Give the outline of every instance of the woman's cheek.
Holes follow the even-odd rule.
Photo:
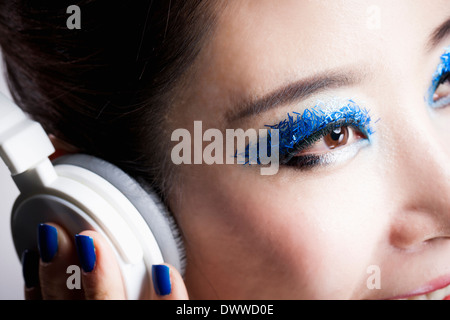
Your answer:
[[[268,179],[244,170],[237,170],[232,166],[198,167],[192,170],[207,170],[202,174],[191,172],[183,183],[182,199],[183,207],[177,208],[177,219],[183,232],[188,250],[188,273],[197,296],[202,296],[203,292],[214,292],[224,298],[329,298],[347,298],[350,291],[365,284],[366,269],[371,264],[370,247],[377,238],[373,234],[375,223],[369,219],[370,214],[363,211],[371,207],[366,197],[359,197],[358,192],[367,194],[369,186],[356,188],[346,173],[348,184],[342,184],[340,177],[304,180],[285,178],[282,174]],[[270,286],[271,290],[261,290]]]
[[[307,233],[294,226],[293,222],[282,218],[283,207],[277,206],[277,201],[267,201],[267,198],[283,200],[283,198],[267,196],[267,190],[262,189],[262,184],[253,184],[251,188],[246,184],[231,184],[232,179],[213,178],[209,175],[211,179],[200,181],[191,178],[183,183],[183,207],[176,209],[178,221],[183,232],[187,249],[187,281],[193,294],[201,298],[213,292],[218,294],[220,298],[242,298],[257,297],[266,294],[273,297],[276,292],[286,290],[286,283],[292,283],[291,268],[297,273],[302,269],[301,263],[308,260],[300,259],[293,245],[306,243]],[[290,239],[294,233],[306,239],[293,242]],[[264,286],[271,286],[273,291],[260,290]]]

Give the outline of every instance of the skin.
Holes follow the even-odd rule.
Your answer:
[[[450,16],[450,5],[447,0],[423,1],[376,1],[381,18],[379,30],[367,26],[373,1],[300,1],[235,1],[221,11],[214,37],[208,41],[188,76],[189,88],[181,91],[168,117],[170,129],[185,128],[193,132],[193,120],[202,120],[203,129],[260,128],[284,119],[287,113],[311,107],[319,100],[327,101],[333,97],[352,98],[371,111],[375,131],[370,144],[348,161],[306,171],[283,166],[275,176],[261,176],[258,166],[226,165],[183,165],[176,168],[178,182],[168,201],[184,237],[187,255],[187,270],[183,281],[176,270],[171,269],[173,294],[162,298],[225,299],[373,299],[398,297],[409,293],[437,279],[450,278],[450,128],[450,107],[432,111],[423,99],[440,57],[450,42],[449,36],[432,48],[427,45],[431,32]],[[258,114],[228,122],[226,115],[235,109],[237,101],[263,96],[283,85],[335,69],[359,72],[365,75],[361,82],[339,88],[330,88],[301,101],[292,102]],[[87,287],[93,292],[104,292],[92,298],[123,297],[120,287],[104,289],[107,284],[118,283],[112,268],[100,272],[101,260],[97,265],[95,280]],[[381,289],[371,290],[367,286],[368,268],[374,265],[381,269]],[[63,290],[41,281],[44,292]],[[92,233],[96,241],[102,241],[98,234]],[[103,246],[96,248],[105,257]]]

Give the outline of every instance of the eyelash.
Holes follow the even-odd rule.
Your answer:
[[[298,142],[293,148],[283,155],[280,154],[280,164],[292,167],[297,167],[303,169],[307,169],[322,165],[329,164],[331,162],[329,155],[339,149],[323,154],[318,155],[316,154],[298,155],[298,153],[308,149],[331,133],[334,129],[343,128],[349,128],[361,132],[367,141],[369,135],[366,129],[359,126],[352,121],[344,121],[340,122],[330,123],[327,127],[314,133],[310,136],[303,140]]]
[[[300,156],[296,156],[297,153],[310,147],[329,134],[335,129],[340,128],[350,128],[353,130],[357,130],[364,135],[365,142],[368,142],[370,137],[374,132],[370,126],[371,118],[368,111],[359,107],[354,101],[348,100],[343,107],[336,109],[327,108],[324,103],[319,103],[314,107],[310,109],[306,109],[303,114],[292,112],[295,116],[288,114],[288,118],[274,125],[265,125],[271,129],[277,129],[279,132],[279,155],[280,165],[302,169],[309,169],[321,165],[325,165],[334,162],[332,155],[343,151],[338,149],[347,149],[348,146],[336,148],[337,149],[321,155],[311,154]],[[246,159],[248,159],[250,144],[245,148]],[[357,152],[356,147],[360,148],[362,144],[354,143],[359,145],[354,147],[352,151]],[[271,144],[269,133],[268,140],[268,150],[270,150]]]

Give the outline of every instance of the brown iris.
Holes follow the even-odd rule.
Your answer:
[[[352,144],[361,139],[367,139],[366,135],[358,129],[351,126],[345,126],[337,127],[310,146],[296,153],[294,157],[309,155],[318,155],[327,153],[331,150],[340,148],[345,147]]]
[[[346,144],[349,138],[349,132],[348,127],[340,127],[331,131],[328,135],[324,136],[324,142],[329,149],[333,149],[342,146]]]

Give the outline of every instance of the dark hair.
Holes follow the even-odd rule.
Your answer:
[[[192,0],[114,1],[106,0],[65,1],[61,0],[9,0],[0,2],[0,45],[2,49],[7,81],[14,100],[29,114],[43,125],[47,132],[79,148],[84,152],[112,162],[137,179],[145,181],[162,193],[167,189],[166,179],[171,171],[168,157],[169,153],[161,142],[167,134],[162,123],[169,107],[173,91],[181,85],[180,79],[198,55],[204,39],[210,34],[214,24],[212,1]],[[78,4],[81,12],[81,29],[68,29],[66,22],[70,15],[66,12],[68,5]]]

